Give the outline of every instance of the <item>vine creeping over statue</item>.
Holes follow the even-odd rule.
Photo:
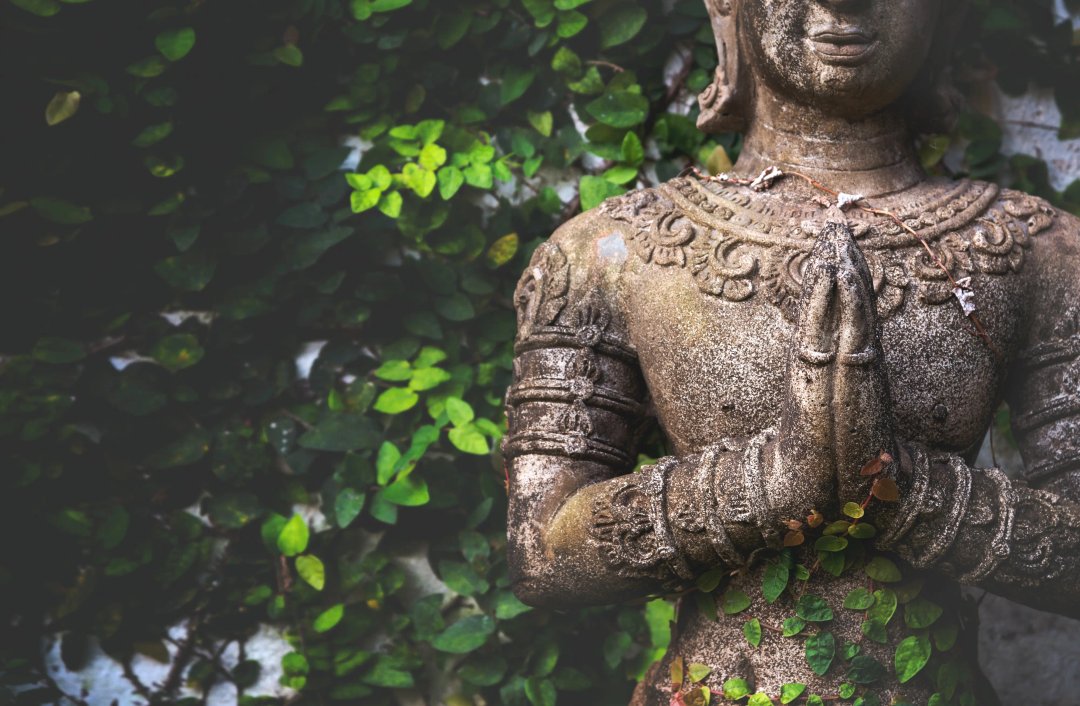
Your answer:
[[[948,123],[954,107],[946,56],[963,4],[941,0],[707,0],[721,58],[715,82],[702,96],[701,129],[747,129],[735,174],[716,179],[689,176],[612,200],[568,223],[537,251],[516,292],[519,326],[505,455],[511,460],[510,555],[517,594],[528,603],[552,606],[620,601],[658,593],[686,592],[669,654],[638,689],[634,704],[690,703],[705,696],[751,703],[993,703],[977,673],[957,582],[976,585],[1038,607],[1080,617],[1080,222],[1024,194],[977,182],[927,179],[914,155],[913,134]],[[1028,471],[1014,483],[997,470],[972,468],[971,462],[1002,396],[1008,398]],[[648,417],[656,417],[673,454],[634,474],[635,440]]]

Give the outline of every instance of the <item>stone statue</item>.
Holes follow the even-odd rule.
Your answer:
[[[706,0],[721,56],[714,83],[702,96],[702,130],[746,129],[746,141],[732,176],[687,176],[614,199],[564,225],[537,251],[515,294],[519,325],[505,454],[510,461],[509,552],[516,593],[525,602],[549,607],[595,604],[684,592],[670,650],[638,689],[633,704],[701,703],[701,686],[711,690],[715,704],[748,689],[757,703],[791,703],[989,704],[997,701],[976,671],[970,607],[960,598],[959,583],[977,586],[1042,609],[1080,618],[1080,222],[1035,198],[986,183],[926,178],[912,145],[915,132],[942,130],[955,108],[946,58],[964,4],[956,0]],[[1019,482],[971,464],[1001,399],[1008,400],[1027,471]],[[673,454],[634,472],[637,437],[647,419],[656,418]],[[692,662],[706,665],[695,682],[679,668]]]

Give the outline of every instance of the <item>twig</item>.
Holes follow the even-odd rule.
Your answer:
[[[589,60],[584,63],[591,65],[600,66],[612,69],[618,73],[621,73],[625,71],[625,68],[611,62],[606,61],[602,60]]]

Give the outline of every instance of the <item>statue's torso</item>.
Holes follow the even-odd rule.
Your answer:
[[[595,241],[595,253],[612,305],[620,312],[628,342],[637,353],[657,418],[677,457],[693,452],[727,437],[748,437],[778,423],[801,288],[801,269],[826,218],[826,208],[808,200],[798,204],[779,195],[705,185],[695,179],[679,179],[657,188],[610,201],[601,208],[615,228]],[[1053,215],[1040,201],[987,184],[926,183],[909,196],[887,199],[879,206],[899,215],[918,237],[884,217],[848,212],[850,223],[874,279],[881,340],[889,376],[895,427],[900,437],[969,456],[976,452],[1000,399],[1008,370],[1027,331],[1032,283],[1027,264],[1035,237],[1052,225]],[[775,628],[792,614],[792,605],[768,604],[761,598],[762,564],[731,582],[755,600],[748,612],[711,621],[692,603],[685,606],[669,657],[640,690],[635,704],[665,703],[668,662],[676,655],[713,666],[710,686],[717,691],[725,678],[750,676],[765,688],[776,690],[781,682],[800,681],[822,694],[837,686],[810,673],[799,641],[782,638],[766,630],[762,648],[748,647],[741,628],[750,615]],[[857,642],[886,665],[900,634],[890,635],[892,646],[872,643],[861,636],[862,613],[839,610],[830,628],[841,641]],[[842,599],[866,577],[834,578],[818,570],[804,589]],[[920,242],[921,238],[955,278],[971,288],[984,337],[964,314],[951,282]],[[947,582],[927,589],[952,614],[961,610],[958,589]],[[930,692],[914,682],[900,689],[883,685],[887,694],[925,701]],[[814,563],[811,550],[800,561]]]
[[[630,342],[638,354],[659,421],[677,456],[697,450],[722,438],[753,435],[778,421],[788,355],[795,326],[803,265],[827,216],[818,204],[796,205],[779,196],[729,189],[710,190],[695,180],[681,178],[655,190],[637,193],[604,207],[620,226],[616,241],[598,241],[598,257],[621,261],[617,290]],[[965,317],[949,281],[915,236],[880,217],[848,214],[874,279],[882,345],[887,362],[896,427],[905,439],[924,441],[932,447],[966,454],[976,451],[1000,398],[1006,370],[1026,329],[1024,264],[1034,237],[1050,225],[1050,217],[1036,200],[989,185],[963,182],[923,187],[921,194],[889,206],[922,236],[957,280],[970,276],[979,318],[992,344],[978,334],[973,323]]]

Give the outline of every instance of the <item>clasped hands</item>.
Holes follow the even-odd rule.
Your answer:
[[[775,439],[764,450],[760,470],[770,517],[773,521],[805,517],[811,508],[823,510],[848,502],[860,503],[868,497],[873,479],[859,473],[873,458],[900,458],[894,432],[885,360],[879,339],[874,290],[871,273],[849,227],[841,221],[830,221],[823,229],[805,267],[797,327],[790,351],[780,427]]]

